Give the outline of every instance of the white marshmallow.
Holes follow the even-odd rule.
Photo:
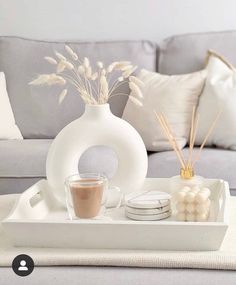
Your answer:
[[[180,212],[184,212],[186,208],[184,203],[177,203],[176,205],[176,209]]]
[[[207,201],[208,197],[208,194],[204,192],[201,192],[200,190],[200,192],[196,194],[195,201],[195,202],[199,203],[203,203]]]
[[[186,194],[185,192],[181,191],[180,192],[176,192],[175,197],[176,201],[179,202],[184,202]]]
[[[188,213],[187,215],[186,213],[186,220],[189,221],[195,221],[195,215],[193,214]]]
[[[196,220],[200,222],[202,221],[206,221],[208,217],[208,214],[202,213],[204,214],[199,214],[196,216]]]
[[[178,213],[176,216],[177,220],[180,221],[185,221],[186,220],[186,216],[185,213]]]
[[[185,201],[189,203],[193,203],[195,199],[195,195],[196,197],[195,193],[189,192],[188,192],[185,197]]]
[[[200,213],[204,213],[209,211],[210,205],[210,201],[208,198],[204,203],[198,204],[196,204],[196,212],[200,214]]]
[[[196,209],[195,208],[195,204],[193,203],[189,203],[187,204],[186,205],[186,211],[189,213],[194,213]]]

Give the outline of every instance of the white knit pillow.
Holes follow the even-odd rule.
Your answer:
[[[192,108],[198,103],[198,98],[203,88],[206,76],[206,71],[204,70],[193,73],[181,75],[174,75],[170,76],[144,70],[141,71],[138,77],[144,82],[143,93],[143,107],[133,104],[131,100],[128,101],[123,114],[123,118],[136,128],[142,137],[148,151],[162,151],[172,149],[170,145],[154,115],[154,110],[161,112],[164,114],[173,130],[178,144],[181,149],[187,144],[190,129]]]
[[[200,145],[203,141],[206,134],[210,126],[216,117],[220,109],[222,112],[214,130],[208,140],[206,145],[217,145],[215,146],[236,150],[236,72],[232,65],[223,60],[221,56],[214,53],[210,55],[207,66],[208,74],[205,86],[199,102],[198,110],[199,118],[199,125],[196,140],[196,144]]]
[[[0,139],[23,139],[23,138],[20,131],[15,122],[15,120],[11,106],[8,96],[6,87],[6,83],[5,76],[3,72],[0,72]]]

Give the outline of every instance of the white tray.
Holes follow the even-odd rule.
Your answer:
[[[79,220],[69,221],[66,209],[57,204],[52,198],[48,189],[48,185],[46,180],[41,180],[23,193],[11,213],[3,222],[4,229],[15,246],[34,247],[60,247],[90,249],[126,249],[169,250],[215,250],[219,249],[224,238],[228,225],[228,214],[229,188],[228,183],[222,180],[210,179],[205,179],[205,186],[211,188],[211,194],[210,198],[212,202],[211,213],[208,222],[178,222],[173,220],[173,217],[162,221],[135,221],[127,219],[124,214],[124,208],[113,210],[110,216],[114,220],[110,221],[98,220]],[[169,187],[169,179],[146,178],[142,191],[151,190],[168,191]]]

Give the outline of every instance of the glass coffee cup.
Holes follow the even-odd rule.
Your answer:
[[[66,198],[66,203],[68,211],[69,217],[71,220],[76,219],[86,219],[101,218],[105,216],[107,208],[119,208],[121,204],[123,199],[123,195],[118,187],[113,186],[109,186],[108,179],[104,175],[92,173],[87,173],[83,174],[76,174],[68,177],[65,182]]]

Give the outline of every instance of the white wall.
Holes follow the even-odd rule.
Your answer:
[[[157,41],[171,35],[182,33],[236,29],[236,0],[0,0],[0,35],[16,35],[25,37],[39,39],[74,39],[85,40],[128,39],[148,39]]]

